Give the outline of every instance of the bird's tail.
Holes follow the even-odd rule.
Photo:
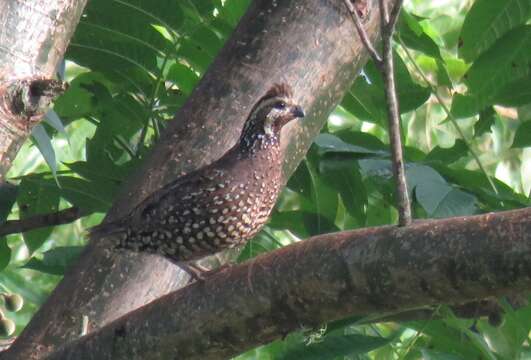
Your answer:
[[[98,241],[104,238],[118,238],[116,237],[127,230],[120,222],[109,222],[107,223],[103,223],[88,229],[88,236],[91,241]]]

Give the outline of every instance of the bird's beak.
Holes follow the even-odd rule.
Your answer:
[[[300,106],[294,106],[291,111],[293,116],[297,118],[301,118],[305,116],[305,114],[303,110]]]

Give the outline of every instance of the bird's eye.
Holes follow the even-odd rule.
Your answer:
[[[277,109],[282,110],[286,108],[286,103],[282,101],[277,103],[276,103],[274,107]]]

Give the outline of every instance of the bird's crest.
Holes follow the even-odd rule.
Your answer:
[[[270,98],[279,97],[291,98],[293,95],[292,89],[288,84],[284,83],[276,83],[271,87],[263,97],[262,100],[265,100]]]

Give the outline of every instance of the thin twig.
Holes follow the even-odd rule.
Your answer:
[[[392,38],[394,30],[394,23],[389,23],[389,15],[384,0],[380,0],[382,51],[383,67],[381,71],[384,78],[385,86],[384,88],[388,107],[389,136],[390,140],[393,168],[393,172],[396,183],[397,206],[399,214],[399,226],[406,226],[410,224],[412,220],[411,209],[404,165],[401,134],[400,129],[400,118],[399,103],[396,91],[396,87],[394,75],[394,66],[393,57]],[[395,17],[392,20],[396,23],[396,17],[398,13],[393,13]]]
[[[363,44],[365,48],[366,48],[375,64],[380,68],[382,64],[382,60],[376,49],[375,49],[362,25],[361,20],[358,13],[351,0],[343,0],[352,18],[358,33]]]
[[[423,80],[430,88],[432,93],[435,97],[447,115],[448,118],[455,128],[461,138],[464,142],[468,150],[480,169],[487,179],[495,194],[498,195],[499,193],[496,186],[491,177],[486,171],[479,157],[473,149],[464,133],[460,127],[456,119],[439,94],[437,90],[419,66],[406,46],[400,36],[398,36],[398,40],[400,44],[406,55],[419,75]]]
[[[64,224],[70,223],[80,218],[85,215],[78,207],[71,207],[70,208],[47,214],[41,214],[18,220],[9,220],[0,226],[0,236],[4,236],[10,234],[21,233],[40,228]]]
[[[380,26],[382,31],[381,35],[383,41],[384,33],[384,29],[386,33],[387,31],[387,27],[389,23],[389,16],[387,8],[386,1],[384,0],[379,0],[380,23]]]
[[[393,8],[389,17],[388,28],[393,32],[399,16],[403,1],[404,0],[396,0],[394,4]]]
[[[395,85],[392,42],[392,38],[402,3],[402,0],[396,0],[390,16],[389,14],[385,0],[379,0],[380,18],[380,24],[382,43],[382,56],[378,55],[368,38],[366,33],[362,25],[355,7],[349,0],[345,0],[345,3],[350,12],[361,40],[377,66],[384,78],[386,100],[388,108],[389,135],[391,148],[394,178],[396,182],[397,206],[399,214],[399,226],[407,226],[412,222],[411,208],[407,186],[403,156],[402,143],[400,127],[400,117],[399,104]]]

